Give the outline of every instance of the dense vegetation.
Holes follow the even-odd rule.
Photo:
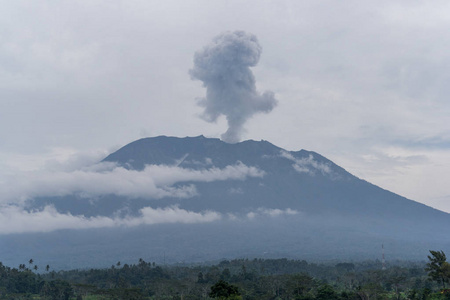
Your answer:
[[[38,273],[38,268],[32,260],[15,268],[6,267],[0,263],[0,299],[181,299],[298,299],[321,299],[325,300],[342,299],[450,299],[450,290],[446,288],[450,278],[450,268],[443,251],[431,251],[427,263],[395,262],[384,269],[380,261],[352,263],[346,262],[322,264],[309,263],[305,261],[281,259],[247,259],[225,260],[215,265],[183,265],[161,266],[140,259],[136,264],[122,264],[118,262],[107,269],[76,270],[55,272],[47,265],[42,273]]]

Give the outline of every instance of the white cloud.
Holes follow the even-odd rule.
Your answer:
[[[268,215],[272,217],[277,217],[283,215],[294,215],[298,214],[298,211],[288,208],[284,210],[278,209],[261,209],[257,211],[261,214]]]
[[[254,212],[248,212],[250,213],[246,213],[248,214],[246,215],[248,219],[253,219],[258,215]]]
[[[155,181],[158,185],[162,184],[166,185],[178,182],[194,181],[209,182],[221,180],[244,180],[248,177],[264,177],[265,172],[255,167],[251,166],[249,167],[242,163],[239,162],[234,165],[229,165],[222,169],[214,167],[213,168],[198,170],[194,170],[169,166],[159,166],[151,165],[146,167],[144,171],[149,174],[159,174],[155,177]]]
[[[187,224],[200,223],[208,223],[224,219],[230,221],[236,221],[242,218],[239,214],[233,213],[229,213],[224,216],[220,213],[215,211],[208,211],[196,212],[183,209],[176,206],[172,206],[160,208],[145,207],[139,210],[139,214],[132,216],[127,214],[123,215],[118,213],[111,217],[103,216],[98,216],[88,217],[81,215],[73,215],[69,213],[60,213],[52,206],[45,206],[43,209],[28,211],[17,205],[4,205],[0,207],[0,234],[26,233],[37,232],[49,232],[64,229],[88,229],[101,228],[124,227],[131,227],[143,225],[147,225],[173,223]],[[273,218],[299,214],[299,212],[290,208],[284,209],[258,208],[257,210],[249,212],[244,217],[251,220],[261,217],[269,217]]]
[[[247,212],[246,217],[249,219],[254,219],[258,217],[264,216],[277,217],[285,215],[295,215],[299,214],[299,212],[290,208],[284,209],[285,210],[279,209],[259,208],[255,211]]]
[[[108,150],[93,149],[86,151],[81,151],[68,147],[53,147],[48,149],[43,153],[27,153],[23,154],[17,153],[0,152],[1,170],[0,177],[7,174],[6,169],[10,173],[18,172],[41,171],[43,170],[59,172],[68,172],[82,169],[100,167],[96,164],[109,154],[113,149]]]
[[[331,172],[330,166],[327,164],[319,162],[315,160],[314,159],[313,155],[311,154],[306,158],[300,158],[300,159],[293,156],[293,155],[286,151],[281,151],[281,152],[280,156],[290,160],[294,162],[293,167],[297,172],[302,173],[307,173],[313,175],[314,175],[317,170],[323,174],[330,174]]]
[[[239,219],[237,215],[232,213],[228,213],[227,216],[229,220],[234,221],[238,220]]]
[[[374,147],[371,151],[371,156],[363,153],[354,156],[351,160],[343,155],[337,156],[336,161],[340,164],[345,165],[349,171],[355,175],[383,188],[408,198],[450,213],[450,202],[445,200],[448,193],[448,188],[450,185],[450,179],[448,175],[450,167],[450,153],[444,149],[420,149],[404,147]]]
[[[46,206],[43,210],[27,212],[18,206],[4,206],[0,208],[0,234],[4,234],[34,232],[48,232],[60,229],[79,229],[100,228],[126,226],[125,227],[144,225],[168,223],[201,223],[217,221],[221,219],[221,215],[213,211],[198,212],[188,211],[175,206],[160,208],[145,207],[141,209],[138,216],[115,217],[114,218],[101,216],[91,217],[59,213],[51,206]]]
[[[213,166],[213,163],[211,158],[206,158],[202,161],[193,160],[189,159],[185,159],[189,156],[188,155],[187,153],[180,161],[176,162],[176,165],[179,166],[189,166],[204,167],[209,167]]]
[[[193,182],[208,182],[224,180],[244,180],[249,177],[262,177],[264,172],[254,167],[249,167],[239,162],[234,165],[230,165],[222,169],[216,168],[193,170],[174,166],[154,165],[147,165],[143,171],[128,170],[110,163],[97,164],[92,167],[68,172],[58,171],[35,171],[23,172],[5,177],[0,183],[0,196],[3,202],[13,202],[26,200],[30,198],[44,196],[62,196],[76,193],[93,196],[108,194],[112,194],[134,198],[138,197],[155,198],[172,197],[185,198],[194,196],[197,192]],[[186,183],[176,187],[172,186],[178,183]]]

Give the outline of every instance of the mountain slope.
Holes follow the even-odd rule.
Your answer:
[[[104,159],[104,161],[114,162],[128,169],[142,170],[147,165],[176,165],[183,168],[197,169],[220,168],[241,163],[247,166],[253,166],[264,172],[264,176],[251,178],[243,181],[203,183],[198,184],[199,195],[181,205],[194,209],[216,208],[222,212],[229,212],[260,207],[295,208],[307,213],[322,213],[326,212],[356,215],[360,216],[422,218],[433,220],[449,220],[449,214],[431,208],[382,189],[356,177],[317,153],[303,150],[295,152],[288,152],[265,141],[258,142],[250,140],[235,144],[228,144],[217,139],[210,139],[202,136],[196,137],[178,138],[161,136],[159,137],[142,139],[129,144]]]

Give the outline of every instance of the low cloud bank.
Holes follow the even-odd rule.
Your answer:
[[[3,203],[22,203],[26,200],[36,197],[64,196],[76,193],[88,196],[95,196],[107,194],[113,194],[133,198],[141,197],[157,199],[167,197],[186,198],[194,196],[197,192],[193,182],[208,182],[224,180],[244,180],[249,177],[264,177],[264,172],[255,167],[249,167],[239,162],[237,164],[228,166],[222,169],[214,168],[199,170],[188,169],[175,166],[149,165],[142,171],[128,170],[110,163],[102,164],[89,168],[67,172],[59,171],[54,172],[48,171],[36,171],[24,172],[14,177],[9,176],[0,182],[0,198]],[[183,185],[173,186],[180,183],[187,183]]]
[[[175,206],[170,206],[161,208],[145,207],[140,209],[137,215],[125,215],[119,212],[109,216],[86,216],[60,212],[54,207],[50,205],[34,210],[27,209],[29,201],[37,197],[47,197],[64,196],[76,194],[87,198],[113,194],[129,198],[137,198],[158,199],[166,197],[185,198],[192,197],[198,194],[194,183],[228,180],[236,180],[241,181],[251,177],[263,177],[265,172],[255,167],[247,166],[241,162],[221,168],[214,167],[206,160],[204,169],[191,169],[173,165],[148,165],[141,171],[125,169],[112,162],[105,162],[91,165],[91,155],[87,162],[84,156],[79,159],[70,152],[64,151],[59,151],[58,159],[53,159],[29,168],[14,168],[17,172],[9,172],[13,165],[0,174],[0,234],[6,234],[36,232],[47,232],[63,229],[84,229],[107,228],[124,226],[128,227],[144,225],[171,223],[201,223],[217,221],[224,217],[219,213],[214,211],[205,211],[199,212],[191,211]]]
[[[73,215],[69,213],[60,213],[52,206],[47,206],[40,210],[28,211],[19,206],[13,205],[0,206],[0,235],[5,234],[33,233],[38,232],[48,232],[65,229],[73,229],[71,230],[123,227],[133,227],[143,225],[163,224],[174,223],[184,224],[207,223],[223,220],[235,221],[238,220],[252,220],[262,217],[268,217],[275,218],[283,216],[300,214],[299,212],[290,208],[284,209],[274,209],[260,208],[244,215],[240,214],[229,214],[225,216],[218,212],[208,210],[200,212],[189,211],[175,206],[160,208],[145,207],[139,210],[138,216],[100,216],[88,217],[81,215]]]
[[[35,232],[48,232],[63,229],[83,229],[96,228],[127,227],[145,225],[171,223],[182,223],[187,224],[213,222],[221,219],[221,215],[213,211],[195,212],[182,209],[176,206],[155,209],[150,207],[146,207],[141,209],[138,216],[134,217],[110,217],[98,216],[89,218],[81,215],[61,214],[53,206],[46,206],[43,210],[35,211],[27,211],[17,206],[5,206],[0,209],[0,234],[26,233]]]

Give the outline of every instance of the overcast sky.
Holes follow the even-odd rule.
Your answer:
[[[139,138],[159,135],[220,137],[227,129],[226,116],[220,116],[215,124],[201,118],[203,109],[197,102],[207,93],[201,81],[192,79],[188,71],[194,67],[194,54],[210,43],[214,37],[227,31],[241,30],[256,36],[262,49],[258,64],[252,68],[258,91],[272,91],[278,103],[271,112],[253,115],[244,125],[243,139],[266,140],[287,150],[305,149],[318,152],[357,176],[391,191],[442,210],[450,212],[450,18],[449,1],[285,1],[243,0],[113,1],[15,1],[1,2],[0,38],[0,184],[22,179],[27,172],[59,172],[89,165],[122,146]]]

